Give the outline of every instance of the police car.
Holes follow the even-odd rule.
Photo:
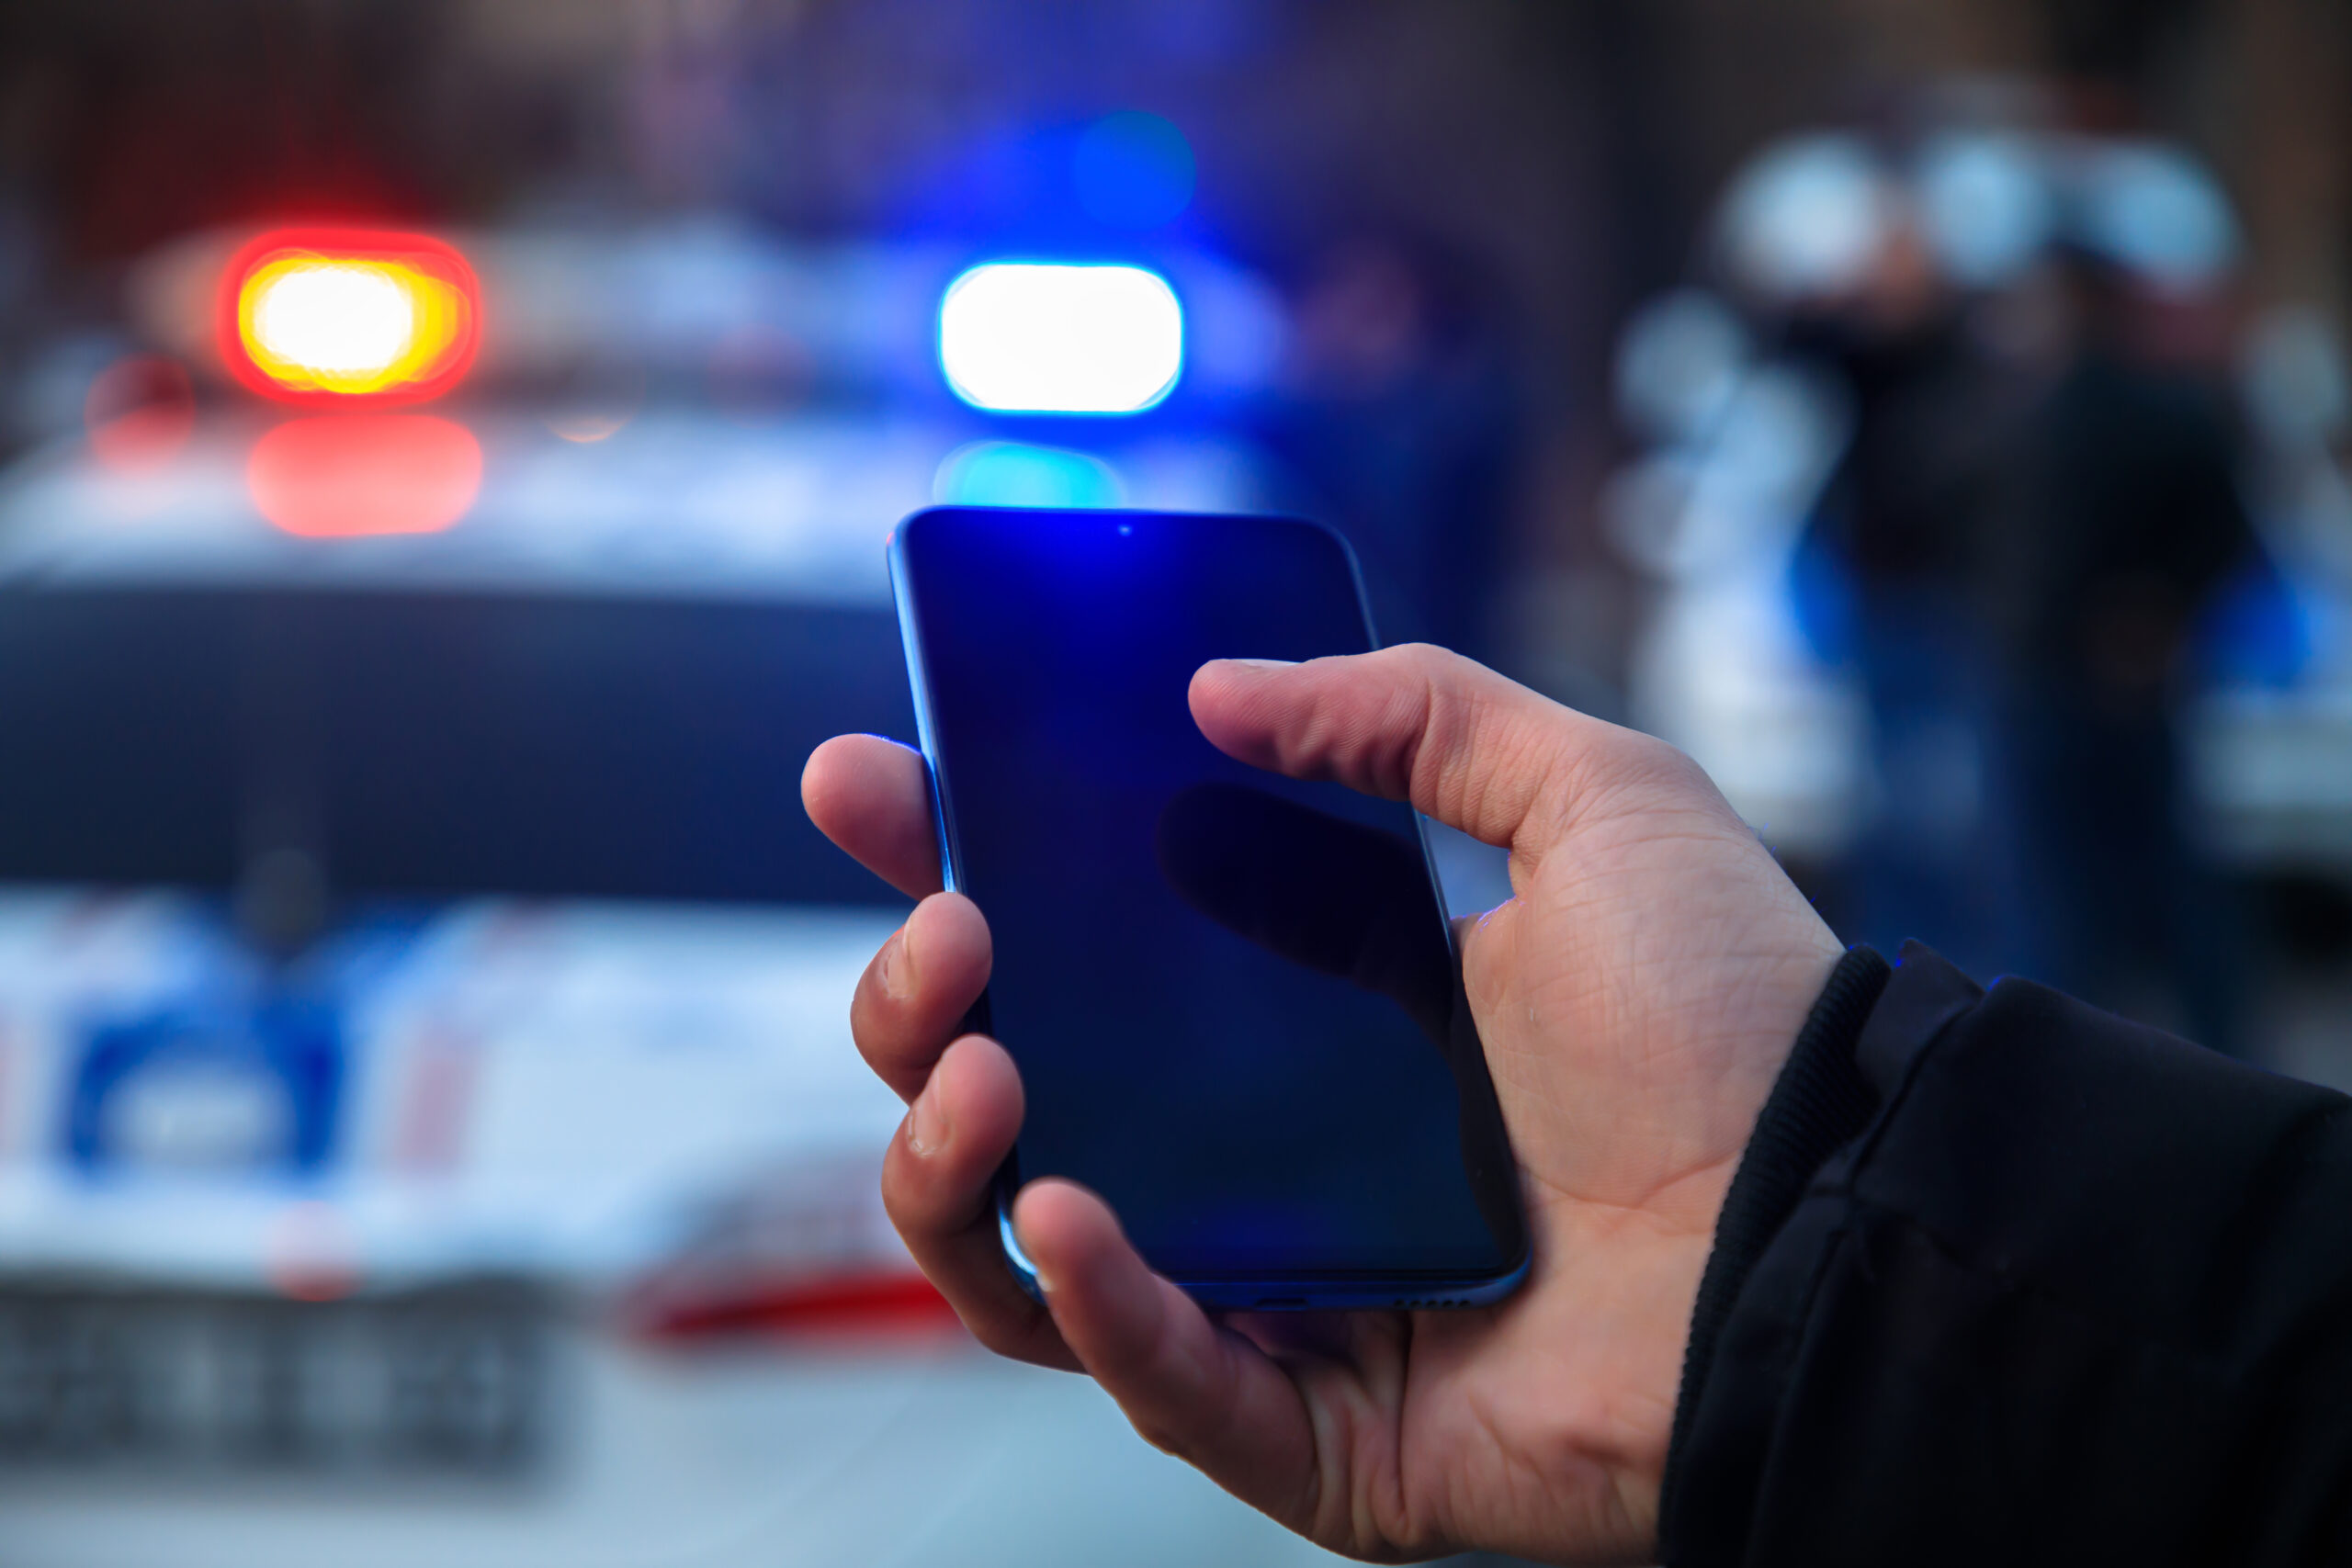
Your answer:
[[[806,752],[831,732],[911,729],[881,549],[894,519],[933,500],[1221,508],[1260,499],[1260,466],[1201,412],[1250,392],[1280,316],[1261,286],[1199,256],[1112,265],[902,250],[795,251],[741,231],[688,226],[638,233],[438,236],[335,228],[201,236],[154,258],[134,281],[141,340],[88,381],[85,430],[29,454],[0,486],[0,1562],[1186,1562],[1320,1559],[1136,1438],[1091,1384],[981,1355],[916,1272],[879,1213],[875,1175],[899,1108],[859,1064],[845,1030],[850,988],[902,906],[807,826],[796,788]]]

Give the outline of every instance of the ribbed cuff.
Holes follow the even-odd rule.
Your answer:
[[[1799,1201],[1813,1177],[1836,1151],[1860,1134],[1878,1110],[1879,1095],[1855,1064],[1856,1043],[1893,970],[1885,959],[1867,946],[1850,949],[1837,965],[1801,1029],[1790,1055],[1766,1101],[1724,1201],[1694,1307],[1661,1497],[1660,1526],[1672,1517],[1679,1462],[1721,1331],[1750,1271]]]

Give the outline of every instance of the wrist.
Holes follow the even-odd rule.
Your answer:
[[[1877,1110],[1880,1096],[1857,1066],[1855,1050],[1863,1027],[1893,972],[1886,960],[1871,948],[1857,946],[1837,961],[1797,1032],[1723,1199],[1691,1313],[1660,1506],[1670,1502],[1675,1478],[1675,1463],[1698,1392],[1704,1384],[1718,1334],[1755,1262],[1796,1204],[1813,1176],[1835,1151],[1860,1134]]]

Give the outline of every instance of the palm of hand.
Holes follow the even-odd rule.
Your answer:
[[[1578,802],[1542,800],[1512,865],[1515,897],[1463,931],[1464,977],[1522,1174],[1536,1255],[1530,1283],[1507,1304],[1476,1312],[1386,1314],[1336,1325],[1340,1342],[1309,1353],[1283,1345],[1281,1325],[1256,1319],[1242,1327],[1283,1354],[1318,1419],[1312,1507],[1293,1524],[1324,1544],[1362,1556],[1410,1558],[1466,1543],[1544,1558],[1639,1559],[1648,1549],[1679,1376],[1682,1338],[1724,1187],[1795,1026],[1839,950],[1747,831],[1679,756],[1641,745],[1629,779],[1584,781]],[[1660,795],[1689,804],[1661,811]]]

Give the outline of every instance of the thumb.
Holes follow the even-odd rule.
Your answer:
[[[1661,742],[1568,709],[1458,654],[1418,644],[1292,664],[1246,660],[1211,660],[1193,675],[1188,695],[1194,720],[1209,741],[1243,762],[1295,778],[1334,781],[1366,794],[1409,801],[1419,811],[1488,843],[1540,854],[1566,829],[1560,808],[1610,778],[1682,774],[1702,800],[1727,811],[1695,766]]]

